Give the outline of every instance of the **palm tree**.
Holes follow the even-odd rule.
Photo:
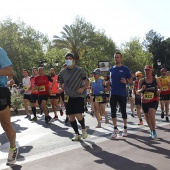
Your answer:
[[[76,62],[77,63],[79,59],[81,59],[87,48],[87,47],[92,45],[93,41],[92,39],[94,36],[95,35],[94,28],[91,24],[85,21],[85,19],[77,17],[76,16],[75,22],[69,26],[67,25],[66,24],[63,28],[64,31],[61,32],[61,37],[55,35],[54,37],[53,44],[54,42],[54,47],[61,49],[65,48],[66,49],[74,54]]]

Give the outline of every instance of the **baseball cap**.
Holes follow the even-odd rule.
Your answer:
[[[137,77],[142,77],[142,72],[138,71],[135,73],[136,78]]]
[[[148,65],[146,65],[144,69],[145,70],[153,70],[152,66]]]
[[[165,68],[163,68],[159,71],[162,72],[166,72],[168,70]]]
[[[97,70],[95,70],[91,73],[95,74],[99,74],[101,73]]]
[[[68,56],[72,57],[74,60],[75,58],[73,53],[67,53],[65,56],[65,58]]]

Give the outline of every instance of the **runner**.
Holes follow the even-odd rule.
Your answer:
[[[91,83],[93,99],[95,111],[95,115],[98,123],[96,127],[97,128],[101,128],[101,114],[104,114],[105,118],[105,123],[109,123],[108,116],[105,110],[106,101],[105,88],[105,82],[104,80],[100,78],[100,74],[99,70],[96,69],[93,71],[94,77],[95,80]]]
[[[51,87],[49,87],[49,81],[52,82],[54,81],[52,80],[50,76],[44,74],[44,69],[43,67],[39,67],[38,70],[39,76],[35,77],[35,88],[37,88],[39,92],[39,98],[41,105],[42,108],[45,115],[45,121],[46,123],[50,123],[52,119],[50,115],[49,114],[48,108],[47,108],[46,104],[49,97],[50,92],[54,85],[54,83],[52,83]]]
[[[88,136],[85,125],[85,120],[82,114],[84,111],[84,100],[83,91],[89,86],[89,82],[87,78],[86,73],[82,68],[76,65],[75,64],[75,58],[73,54],[71,53],[67,53],[65,57],[66,61],[67,67],[60,71],[59,76],[60,88],[62,88],[62,84],[64,84],[65,92],[66,113],[69,117],[69,119],[72,127],[74,130],[76,135],[72,138],[72,141],[79,141],[81,138],[81,136],[79,132],[76,119],[77,119],[80,124],[82,128],[82,136],[84,140]],[[85,81],[85,83],[83,86],[83,81]]]
[[[142,98],[141,96],[142,102],[142,108],[145,115],[146,120],[148,125],[149,126],[151,131],[150,135],[153,139],[157,139],[157,134],[155,128],[155,124],[156,124],[155,120],[155,116],[158,105],[160,90],[161,92],[161,86],[160,81],[156,78],[152,76],[152,72],[153,70],[152,66],[147,65],[144,69],[145,73],[145,78],[142,78],[139,82],[139,86],[137,92],[138,95],[142,94]]]
[[[128,84],[128,94],[130,105],[131,112],[131,116],[134,117],[135,116],[134,113],[134,97],[132,91],[133,93],[133,82],[130,84]],[[134,80],[134,76],[135,77],[133,72],[131,72],[131,75]]]
[[[167,70],[164,68],[163,68],[159,71],[161,72],[161,76],[159,77],[158,78],[161,84],[162,88],[161,89],[160,98],[161,112],[162,110],[161,117],[163,120],[164,118],[164,110],[166,113],[166,121],[169,122],[168,113],[169,113],[169,109],[170,93],[170,77],[168,76],[167,75]],[[165,107],[165,111],[164,109]]]
[[[139,121],[138,125],[143,125],[143,123],[141,113],[141,97],[140,93],[139,96],[136,92],[138,89],[140,79],[142,79],[142,72],[138,71],[134,74],[136,75],[136,79],[133,83],[133,92],[135,96],[135,104],[137,112],[137,115],[139,119]]]
[[[31,115],[29,111],[29,105],[31,93],[31,84],[30,77],[28,75],[28,71],[29,70],[25,69],[24,68],[23,73],[24,78],[22,80],[23,85],[23,89],[20,91],[24,93],[23,100],[24,98],[24,105],[25,111],[27,115],[25,118],[31,119]]]
[[[117,104],[118,103],[119,103],[124,125],[124,129],[122,135],[123,136],[127,136],[127,120],[126,105],[127,99],[126,88],[126,84],[131,84],[132,82],[132,78],[129,69],[125,66],[122,65],[122,55],[120,52],[116,52],[114,56],[115,63],[116,65],[112,67],[111,67],[110,71],[111,87],[111,96],[110,98],[111,114],[114,127],[114,130],[111,136],[111,140],[112,139],[116,138],[119,131],[117,127],[117,118],[116,114],[117,108],[116,110]]]
[[[52,106],[52,107],[54,114],[54,118],[53,118],[54,120],[58,119],[57,110],[58,109],[60,111],[60,115],[63,116],[63,112],[62,109],[59,104],[60,95],[58,91],[59,89],[59,85],[57,81],[58,81],[58,75],[56,75],[54,68],[51,68],[50,71],[50,75],[53,80],[54,86],[53,84],[53,89],[52,87],[50,94],[50,98],[49,96]],[[52,82],[49,82],[49,86],[51,87],[52,86]],[[57,109],[56,108],[57,106]]]
[[[12,126],[10,118],[10,106],[11,102],[10,100],[11,94],[8,88],[7,89],[7,84],[8,84],[10,84],[10,80],[8,81],[7,77],[8,76],[13,76],[13,73],[12,64],[3,48],[0,48],[0,104],[0,122],[3,129],[9,141],[10,145],[7,162],[7,165],[11,165],[15,163],[17,158],[18,150],[16,146],[16,133]]]
[[[36,113],[37,113],[36,107],[37,103],[40,105],[38,97],[38,89],[36,89],[35,84],[35,77],[39,76],[38,73],[37,69],[34,67],[32,70],[32,75],[34,75],[30,78],[31,84],[31,88],[30,86],[31,92],[30,101],[32,112],[34,116],[31,120],[30,118],[31,121],[36,121],[37,119]],[[41,110],[41,107],[40,108]]]

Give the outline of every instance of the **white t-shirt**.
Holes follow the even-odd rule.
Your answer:
[[[27,77],[22,79],[23,87],[25,91],[24,94],[31,94],[31,88],[30,90],[31,84],[30,77],[29,76]]]

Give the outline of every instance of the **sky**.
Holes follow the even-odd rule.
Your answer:
[[[170,37],[170,24],[169,20],[170,14],[170,0],[0,0],[1,4],[0,13],[0,20],[1,22],[7,18],[7,16],[11,18],[13,22],[20,20],[20,21],[24,21],[27,25],[32,26],[36,30],[48,35],[51,41],[54,35],[61,36],[60,32],[63,31],[63,26],[72,24],[75,20],[76,16],[83,17],[87,21],[94,25],[96,30],[104,30],[106,35],[109,37],[119,46],[123,43],[130,41],[134,37],[138,37],[141,41],[145,38],[145,34],[149,32],[152,29],[166,38]]]

